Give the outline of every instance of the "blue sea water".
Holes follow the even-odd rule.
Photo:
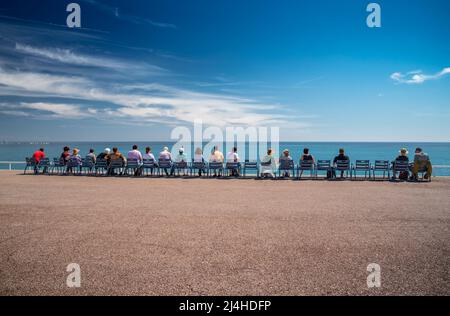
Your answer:
[[[405,147],[410,151],[410,157],[413,157],[414,149],[420,146],[430,157],[433,165],[445,165],[450,166],[450,143],[422,143],[352,142],[345,143],[327,142],[280,142],[278,150],[289,149],[294,160],[298,161],[304,147],[308,147],[316,159],[331,159],[336,155],[339,148],[345,148],[346,154],[349,155],[352,161],[357,159],[382,160],[393,160],[398,154],[399,149]],[[30,156],[40,147],[44,147],[46,155],[51,158],[60,156],[63,147],[68,146],[71,148],[79,148],[83,157],[92,147],[98,155],[105,147],[113,148],[118,147],[121,152],[125,154],[130,150],[133,144],[137,144],[142,152],[146,146],[152,147],[152,152],[157,153],[161,151],[164,146],[172,147],[175,143],[173,142],[150,142],[146,143],[140,142],[135,143],[131,142],[71,142],[63,143],[59,142],[43,143],[23,143],[0,143],[0,161],[24,161],[26,157]],[[450,176],[450,168],[439,169],[433,170],[435,175]],[[0,169],[5,169],[9,167],[7,164],[0,163]],[[23,165],[15,165],[14,169],[22,169]],[[223,151],[225,152],[230,149],[222,146]],[[191,150],[194,151],[193,144]],[[245,158],[241,154],[241,159]]]

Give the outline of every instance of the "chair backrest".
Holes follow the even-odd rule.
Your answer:
[[[269,160],[265,162],[261,162],[260,165],[263,166],[267,167],[272,165],[272,159]]]
[[[205,164],[204,162],[200,162],[196,161],[198,162],[193,161],[191,166],[192,166],[193,169],[203,169],[205,168]]]
[[[356,160],[355,163],[355,169],[368,170],[370,169],[370,161],[368,160]]]
[[[84,167],[91,168],[96,165],[95,164],[94,161],[92,157],[87,157],[83,160],[82,161],[82,166]]]
[[[350,160],[338,160],[336,163],[336,169],[339,170],[348,170],[350,167]]]
[[[123,160],[121,159],[114,159],[116,160],[111,160],[110,163],[109,167],[113,169],[116,168],[123,168],[124,164]]]
[[[98,168],[107,168],[107,160],[103,159],[97,159],[95,163],[95,167]]]
[[[221,162],[210,162],[209,165],[209,169],[222,169],[223,167],[223,163]]]
[[[395,171],[409,171],[409,162],[407,161],[396,160],[394,163],[394,167],[393,165]]]
[[[39,166],[42,166],[40,167],[45,166],[43,167],[47,166],[50,166],[50,159],[48,158],[42,158],[39,163]]]
[[[226,164],[226,168],[229,169],[237,169],[239,166],[239,162],[227,162]]]
[[[187,162],[183,161],[179,161],[181,162],[175,162],[175,168],[180,169],[184,169],[188,167]]]
[[[258,164],[257,163],[256,161],[250,161],[246,160],[244,164],[244,168],[251,169],[257,169]]]
[[[81,164],[80,160],[76,158],[70,158],[68,162],[67,163],[67,167],[79,167]]]
[[[34,166],[36,162],[34,158],[30,158],[26,157],[25,159],[26,161],[26,165],[29,166]]]
[[[146,168],[154,168],[155,166],[155,161],[152,159],[144,159],[143,162],[143,167]]]
[[[330,169],[331,165],[331,160],[318,160],[316,166],[317,169],[322,170],[326,170]]]
[[[309,170],[314,168],[314,164],[312,160],[301,160],[300,163],[300,169],[304,169]]]
[[[291,160],[280,160],[280,163],[279,170],[290,170],[294,168],[294,162],[291,158]]]
[[[387,160],[375,160],[374,167],[375,170],[389,170],[389,161]]]
[[[172,167],[172,163],[171,160],[167,159],[159,159],[158,162],[158,166],[161,168],[170,168]]]
[[[136,159],[129,159],[127,162],[127,167],[130,168],[138,168],[139,166],[138,160]]]

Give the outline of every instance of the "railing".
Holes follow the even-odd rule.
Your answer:
[[[11,167],[14,165],[20,165],[25,166],[26,164],[26,162],[22,161],[0,161],[0,165],[4,165],[4,164],[8,165],[8,170],[16,170]],[[1,171],[1,167],[0,169]]]

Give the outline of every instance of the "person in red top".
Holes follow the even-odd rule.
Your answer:
[[[32,157],[34,160],[36,164],[35,167],[35,173],[38,173],[38,165],[41,160],[41,159],[45,158],[45,155],[44,150],[45,149],[41,148],[35,152]],[[44,174],[46,171],[47,170],[44,170]]]

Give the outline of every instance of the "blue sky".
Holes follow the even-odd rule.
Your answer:
[[[279,126],[282,141],[450,141],[450,21],[448,17],[450,2],[446,0],[400,0],[378,1],[382,10],[382,28],[367,28],[366,21],[368,0],[315,1],[208,0],[198,1],[123,1],[77,0],[81,7],[81,29],[69,29],[66,25],[66,5],[72,1],[14,0],[0,3],[0,140],[45,140],[49,141],[100,140],[167,140],[174,126],[192,126],[193,119],[202,119],[205,125],[230,126]]]

